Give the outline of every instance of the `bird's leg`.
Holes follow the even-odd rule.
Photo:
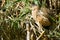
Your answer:
[[[41,24],[42,23],[37,22],[36,23],[38,26],[38,30],[40,33],[44,31],[43,30],[42,28],[43,28]]]
[[[43,29],[41,28],[43,28],[41,24],[42,23],[37,22],[36,23],[39,27],[38,26],[38,30],[40,34],[37,38],[36,40],[38,40],[43,36],[45,31],[43,31]]]

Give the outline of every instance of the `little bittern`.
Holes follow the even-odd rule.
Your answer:
[[[39,27],[40,31],[41,30],[43,26],[49,26],[50,24],[50,22],[48,18],[48,12],[49,12],[47,8],[45,7],[41,7],[39,11],[39,7],[35,5],[35,6],[32,7],[32,16],[35,21]]]

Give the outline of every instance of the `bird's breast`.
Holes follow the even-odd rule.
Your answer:
[[[49,26],[51,24],[49,20],[47,20],[49,19],[43,16],[37,16],[36,21],[37,21],[44,26]]]

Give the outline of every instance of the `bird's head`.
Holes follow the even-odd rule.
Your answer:
[[[39,6],[35,5],[34,4],[31,8],[32,11],[38,11],[39,10]]]

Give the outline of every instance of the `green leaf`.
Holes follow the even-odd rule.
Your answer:
[[[56,22],[56,20],[54,19],[55,18],[49,15],[50,19],[54,22]]]

